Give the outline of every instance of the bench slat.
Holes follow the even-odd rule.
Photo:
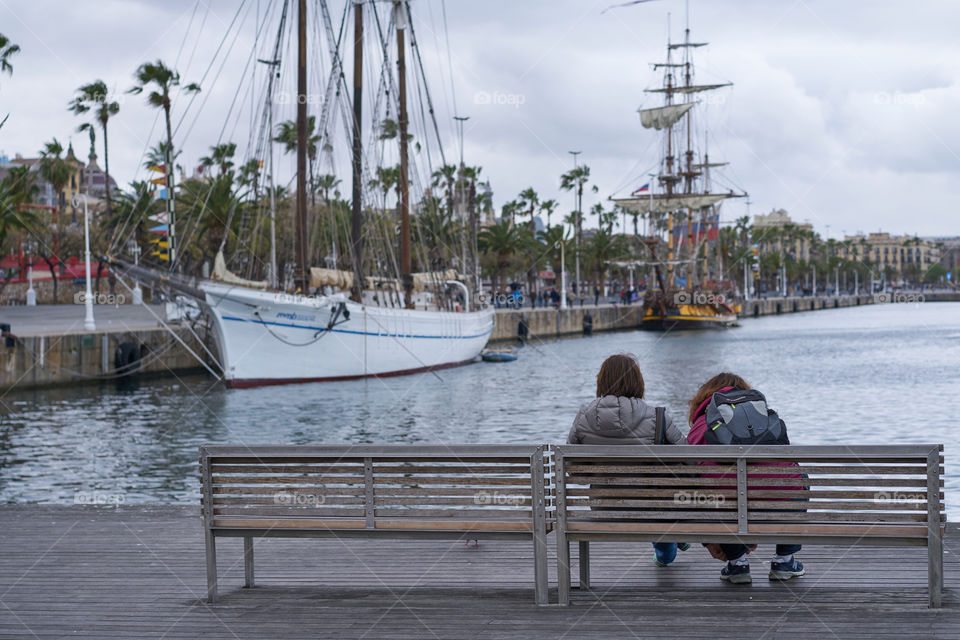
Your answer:
[[[489,496],[477,495],[470,497],[382,497],[376,496],[373,503],[377,506],[432,505],[471,505],[475,506],[489,504],[511,506],[530,506],[532,501],[528,493],[526,498],[515,495],[509,496],[502,496],[498,494]]]
[[[212,468],[213,475],[222,474],[244,473],[253,474],[274,474],[278,475],[303,473],[308,474],[351,474],[355,475],[363,473],[363,464],[347,465],[332,465],[328,464],[308,465],[301,464],[281,465],[257,465],[253,464],[237,465],[214,464]]]
[[[290,487],[285,485],[277,487],[245,486],[234,487],[217,485],[213,487],[213,494],[218,495],[271,495],[279,493],[285,493],[294,495],[339,496],[364,497],[364,491],[362,486],[342,487]]]
[[[460,485],[489,486],[499,485],[530,486],[530,477],[484,477],[480,476],[464,477],[452,477],[418,476],[414,478],[394,477],[381,477],[374,477],[374,485],[420,484],[439,485],[443,484]]]
[[[532,510],[528,508],[506,509],[489,508],[483,509],[425,509],[403,508],[376,508],[374,514],[376,518],[405,517],[431,517],[442,517],[454,519],[477,518],[532,518]]]
[[[364,509],[354,509],[307,505],[301,505],[289,505],[250,506],[242,507],[224,507],[214,506],[214,515],[255,516],[273,516],[277,517],[288,516],[321,517],[325,516],[338,517],[359,517],[364,515]]]
[[[529,461],[521,465],[465,465],[461,464],[445,466],[439,465],[386,465],[378,464],[375,460],[373,468],[375,476],[384,475],[411,474],[448,474],[469,475],[516,474],[530,474],[530,465]]]

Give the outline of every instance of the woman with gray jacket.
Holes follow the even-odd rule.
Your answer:
[[[643,399],[645,389],[643,377],[636,359],[632,355],[618,354],[609,357],[604,361],[597,376],[597,397],[580,408],[567,439],[568,444],[607,445],[654,445],[656,436],[655,408],[645,403]],[[678,547],[685,552],[689,547],[688,543],[654,543],[656,566],[665,567],[675,559]],[[664,411],[666,441],[671,444],[686,444],[686,436],[673,422],[669,415]]]

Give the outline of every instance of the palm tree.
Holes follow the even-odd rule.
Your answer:
[[[503,276],[506,270],[511,264],[513,256],[521,250],[523,245],[523,236],[511,220],[505,218],[492,225],[486,227],[480,231],[478,240],[479,248],[485,254],[493,258],[494,263],[493,291],[501,291]]]
[[[111,211],[111,199],[109,166],[108,135],[108,120],[119,112],[119,103],[110,99],[106,83],[101,79],[77,88],[77,94],[69,104],[67,109],[77,115],[82,115],[92,110],[95,120],[100,126],[103,132],[106,215],[110,216]],[[92,123],[84,123],[78,127],[78,131],[90,130],[92,135]]]
[[[453,212],[453,205],[457,168],[453,165],[444,165],[431,174],[431,187],[435,189],[443,187],[448,211]]]
[[[337,187],[341,182],[341,180],[330,174],[318,175],[316,187],[322,192],[324,202],[329,204],[330,200],[330,191],[332,190],[336,192]]]
[[[234,167],[233,159],[237,147],[236,143],[230,142],[215,145],[210,147],[211,155],[200,159],[201,166],[207,169],[215,165],[218,167],[219,175],[224,175]]]
[[[311,205],[315,207],[315,192],[313,170],[314,161],[321,136],[316,131],[316,116],[308,116],[306,126],[306,152],[308,163],[308,185],[311,195]],[[298,140],[298,129],[296,120],[288,120],[277,125],[274,141],[284,145],[284,153],[292,153],[296,151]]]
[[[546,229],[550,230],[550,218],[551,214],[555,211],[558,205],[557,201],[553,199],[549,199],[540,203],[540,212],[545,214],[546,220]]]
[[[12,186],[18,182],[23,183],[22,178],[15,173],[15,169],[26,169],[29,173],[29,166],[13,168],[0,185],[0,245],[2,245],[11,231],[30,231],[38,222],[35,216],[31,212],[23,210],[21,206],[24,202],[24,189]],[[29,195],[35,188],[26,190],[26,201],[29,201]]]
[[[19,45],[13,44],[6,35],[0,34],[0,72],[5,72],[9,75],[12,75],[13,68],[8,59],[20,51]]]
[[[536,208],[540,203],[539,197],[537,193],[531,186],[520,193],[517,200],[520,208],[526,210],[526,214],[529,218],[529,227],[531,231],[535,231],[535,224],[534,220]]]

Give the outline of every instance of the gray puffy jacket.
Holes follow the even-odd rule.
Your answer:
[[[653,445],[655,437],[655,408],[638,398],[613,396],[602,396],[581,407],[575,419],[567,440],[568,444],[609,445]],[[674,424],[668,413],[665,412],[666,436],[670,444],[686,444],[686,436]]]

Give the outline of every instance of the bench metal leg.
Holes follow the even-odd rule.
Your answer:
[[[940,608],[942,600],[943,566],[942,539],[938,536],[928,538],[928,581],[929,603],[929,608]]]
[[[255,584],[254,575],[254,551],[253,538],[248,536],[243,538],[245,578],[245,588],[254,588]]]
[[[210,529],[205,529],[206,562],[207,584],[207,599],[210,604],[216,602],[217,596],[217,577],[216,558],[215,537]]]
[[[579,563],[580,589],[585,590],[589,590],[590,586],[590,560],[589,541],[579,541]]]
[[[548,598],[548,568],[547,547],[545,535],[541,533],[534,535],[534,566],[535,588],[535,603],[538,605],[546,605],[549,603]]]
[[[556,539],[557,549],[558,585],[558,601],[560,605],[565,606],[569,605],[569,599],[571,583],[570,568],[570,555],[569,542],[566,536],[562,531],[558,530]]]

